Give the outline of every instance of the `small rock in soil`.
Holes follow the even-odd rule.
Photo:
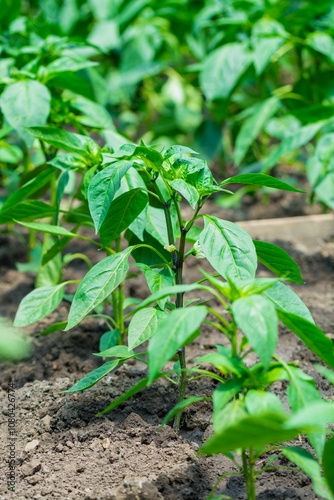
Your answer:
[[[26,477],[31,476],[41,469],[41,464],[38,459],[33,459],[28,462],[23,464],[21,468],[21,473]]]
[[[25,446],[25,452],[29,452],[33,450],[39,446],[39,442],[38,440],[34,440],[30,442]]]

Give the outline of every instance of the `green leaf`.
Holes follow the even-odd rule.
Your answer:
[[[334,372],[333,372],[327,368],[317,363],[315,365],[314,363],[314,368],[321,374],[333,385],[334,385]]]
[[[161,423],[159,429],[160,429],[166,425],[174,416],[185,408],[197,402],[202,401],[208,401],[212,399],[208,397],[200,397],[194,396],[189,398],[185,399],[174,406],[174,408],[170,410]]]
[[[147,282],[149,288],[152,294],[154,294],[164,288],[173,286],[173,274],[170,268],[164,269],[154,269],[144,264],[136,264],[142,270]],[[157,301],[160,308],[163,309],[168,298],[169,297],[165,297]]]
[[[47,234],[51,234],[59,236],[74,237],[79,236],[75,233],[73,233],[65,228],[61,226],[57,226],[45,223],[41,223],[27,222],[15,221],[18,223],[23,226],[36,231],[42,232]]]
[[[262,294],[274,304],[277,310],[298,315],[313,323],[314,321],[310,312],[306,306],[298,296],[288,287],[282,283],[278,282],[262,293]]]
[[[334,438],[331,438],[326,442],[324,450],[322,462],[323,462],[323,467],[325,478],[327,479],[328,485],[334,496],[334,477],[333,473],[334,467]]]
[[[258,260],[276,275],[285,279],[285,280],[293,283],[304,284],[299,267],[286,251],[271,243],[253,240],[257,254]]]
[[[36,335],[39,336],[45,336],[50,334],[56,332],[63,330],[66,326],[67,325],[67,321],[62,321],[64,322],[59,322],[55,323],[38,334]]]
[[[222,275],[226,280],[226,277],[245,279],[254,278],[257,265],[257,259],[254,245],[252,239],[246,231],[234,223],[216,218],[208,215],[204,215],[205,225],[204,230],[201,232],[199,241],[204,254],[214,269]]]
[[[247,411],[251,415],[255,415],[267,412],[273,411],[282,412],[283,410],[282,404],[279,398],[274,394],[269,392],[253,390],[249,390],[245,398],[245,403]]]
[[[287,34],[282,24],[272,19],[265,17],[263,17],[256,22],[253,27],[251,39],[253,50],[253,60],[257,75],[260,76],[269,63],[272,57],[283,44],[284,44]]]
[[[333,369],[334,369],[334,348],[333,343],[325,334],[322,330],[313,323],[296,314],[292,314],[282,310],[277,310],[278,318],[303,341],[308,348],[312,350],[315,354]]]
[[[41,259],[35,282],[35,288],[43,286],[53,286],[57,285],[61,282],[62,278],[62,258],[61,253],[56,254],[53,258],[49,260],[47,264],[42,264],[42,258],[54,244],[54,240],[51,235],[45,234],[44,236],[42,250]]]
[[[284,182],[277,179],[272,176],[264,174],[254,173],[256,174],[242,174],[234,176],[223,181],[220,186],[233,183],[240,183],[254,185],[264,186],[278,189],[288,191],[304,193],[305,192],[297,189]]]
[[[128,343],[129,349],[133,349],[152,337],[152,335],[156,333],[162,321],[167,314],[154,308],[147,308],[141,310],[134,315],[130,323],[128,331]]]
[[[199,199],[199,195],[195,187],[188,183],[182,179],[176,179],[168,182],[169,185],[174,189],[180,193],[188,202],[194,210]]]
[[[210,363],[214,365],[217,369],[225,374],[226,373],[231,372],[240,377],[240,376],[244,375],[247,370],[245,366],[239,361],[236,358],[228,357],[224,355],[216,353],[210,353],[194,360],[194,362],[199,363]]]
[[[215,432],[219,432],[225,428],[233,425],[247,416],[245,405],[243,400],[239,399],[235,399],[225,407],[218,410],[215,409],[213,416],[213,423]]]
[[[191,284],[189,285],[177,285],[164,288],[153,294],[141,302],[139,306],[134,309],[130,314],[134,314],[140,310],[144,308],[149,306],[155,302],[157,302],[162,299],[178,293],[183,293],[197,289],[203,288],[197,284]]]
[[[95,175],[89,185],[88,192],[88,198],[89,208],[94,222],[96,233],[99,231],[106,216],[117,191],[120,188],[122,179],[129,169],[133,166],[133,162],[129,161],[120,161],[105,168]]]
[[[193,338],[193,334],[197,331],[199,327],[204,320],[207,314],[207,309],[203,306],[194,306],[194,307],[183,309],[176,309],[172,311],[162,320],[156,333],[150,340],[148,348],[149,370],[149,382],[152,382],[159,371],[164,365],[176,352],[180,348],[187,344]]]
[[[13,207],[19,204],[26,198],[30,196],[43,187],[49,182],[52,177],[54,173],[53,168],[49,168],[39,173],[37,176],[36,176],[31,179],[13,193],[4,203],[1,209],[0,213],[1,215],[5,212],[11,211]],[[27,200],[31,202],[33,200]]]
[[[323,120],[297,129],[283,139],[281,143],[270,155],[265,162],[264,167],[266,170],[276,165],[282,156],[293,150],[297,149],[311,141],[318,132],[327,122],[327,120]]]
[[[274,306],[266,299],[260,295],[253,295],[251,296],[243,297],[235,301],[231,306],[234,318],[237,324],[261,360],[265,368],[268,369],[271,359],[276,347],[278,335],[278,321],[276,312]]]
[[[311,33],[307,36],[306,41],[307,45],[316,51],[328,57],[332,64],[334,61],[334,42],[332,37],[328,34],[321,31],[316,31]]]
[[[98,353],[94,353],[94,355],[101,356],[106,358],[110,358],[115,357],[122,359],[127,359],[135,356],[137,355],[133,352],[135,351],[130,351],[127,346],[121,345],[117,345],[111,347],[104,351]]]
[[[241,378],[234,378],[227,381],[219,386],[213,393],[214,412],[217,412],[225,407],[228,402],[239,392],[243,385],[244,380]]]
[[[58,149],[59,149],[88,156],[90,152],[97,153],[99,148],[96,143],[89,137],[74,133],[54,127],[43,127],[33,126],[28,129],[31,134],[38,139],[50,144]]]
[[[53,76],[65,72],[76,72],[86,68],[99,65],[97,62],[90,61],[86,59],[82,59],[66,56],[59,57],[47,65],[45,69],[48,80]]]
[[[145,378],[141,380],[118,398],[106,408],[102,411],[95,415],[96,417],[104,414],[110,411],[121,404],[125,401],[126,401],[131,397],[142,390],[143,389],[148,385],[148,378]],[[113,361],[108,362],[113,364]]]
[[[21,138],[26,144],[29,149],[33,146],[34,139],[30,133],[24,128],[36,125],[44,125],[49,115],[51,96],[49,91],[46,86],[36,81],[27,79],[8,85],[5,89],[0,99],[1,110],[5,118],[8,122],[17,132]]]
[[[147,210],[146,219],[146,223],[145,230],[163,246],[165,246],[169,242],[167,229],[165,219],[164,212],[162,209],[153,207],[149,205]]]
[[[321,475],[321,469],[319,464],[309,452],[299,447],[287,447],[282,450],[283,455],[299,467],[310,477],[312,481],[312,485],[315,493],[321,497],[330,500],[334,499],[329,490],[325,479]]]
[[[175,145],[170,147],[169,147],[164,155],[164,161],[165,161],[171,157],[176,154],[179,155],[181,155],[185,153],[190,154],[199,154],[188,147],[183,146],[179,145]]]
[[[68,319],[68,325],[66,331],[74,327],[93,309],[103,302],[125,278],[129,267],[128,259],[133,247],[129,247],[122,252],[107,257],[91,268],[80,284],[74,296]]]
[[[254,109],[253,113],[245,121],[242,126],[236,139],[234,153],[234,160],[237,166],[241,164],[250,146],[255,140],[267,122],[276,112],[280,102],[277,97],[271,97],[258,104]]]
[[[330,172],[327,172],[323,179],[319,183],[315,188],[315,192],[318,200],[325,204],[328,207],[334,211],[334,171]]]
[[[43,318],[55,310],[62,300],[64,293],[63,289],[67,282],[54,286],[46,286],[35,289],[24,297],[20,304],[14,320],[14,326],[25,326],[33,323]]]
[[[120,360],[116,359],[117,360],[108,361],[98,368],[94,370],[87,375],[82,379],[75,384],[69,389],[62,392],[68,393],[86,390],[94,385],[106,375],[111,371],[118,366]]]
[[[36,200],[26,200],[28,201],[23,201],[3,212],[0,212],[0,224],[6,224],[16,222],[22,223],[18,221],[29,220],[33,220],[47,217],[51,217],[55,215],[55,208],[48,205],[43,202]]]
[[[134,189],[121,195],[111,202],[108,212],[105,217],[99,232],[102,243],[104,247],[108,246],[112,242],[133,222],[144,209],[148,202],[148,195],[140,189]]]
[[[103,334],[100,339],[99,346],[99,348],[100,352],[104,351],[116,345],[119,339],[120,333],[118,330],[114,329],[103,333]]]
[[[242,75],[250,65],[251,60],[246,43],[229,43],[215,50],[206,57],[203,63],[202,70],[199,77],[200,85],[205,95],[208,100],[213,100],[217,98],[226,99],[234,89]]]

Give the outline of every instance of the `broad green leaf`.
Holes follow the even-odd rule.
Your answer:
[[[192,397],[185,399],[174,406],[174,408],[168,412],[168,413],[163,420],[160,425],[160,429],[166,425],[174,416],[185,408],[197,402],[202,401],[208,401],[212,399],[208,397],[202,397],[192,396]]]
[[[239,392],[243,385],[244,380],[241,378],[234,378],[227,381],[219,386],[213,393],[214,412],[217,412],[225,407],[228,402]]]
[[[164,288],[173,286],[173,274],[170,268],[164,269],[153,269],[147,265],[141,264],[136,265],[142,270],[147,282],[149,288],[152,294],[154,294]],[[165,297],[157,301],[160,308],[163,309],[168,298],[169,297]]]
[[[302,193],[306,191],[301,191],[278,179],[272,176],[264,174],[254,173],[256,174],[242,174],[234,176],[223,181],[220,185],[221,186],[228,184],[235,183],[240,183],[254,185],[264,186],[278,189],[288,191],[298,192]]]
[[[95,355],[100,356],[107,358],[117,357],[118,358],[123,359],[127,359],[137,355],[133,352],[135,351],[130,351],[127,346],[121,345],[117,345],[111,347],[104,351],[98,353],[94,353]]]
[[[181,155],[185,153],[190,154],[198,154],[198,153],[187,147],[179,145],[175,145],[170,147],[169,147],[164,155],[164,161],[168,159],[174,155],[177,154],[177,155]]]
[[[303,341],[308,348],[312,350],[315,354],[333,369],[334,369],[334,348],[333,343],[325,334],[322,330],[313,323],[300,316],[281,310],[277,310],[278,318]]]
[[[118,23],[111,19],[106,20],[102,20],[93,25],[93,27],[89,35],[88,40],[91,44],[96,46],[100,48],[103,52],[109,52],[110,50],[118,48],[121,44],[119,36]]]
[[[272,57],[283,44],[284,44],[287,34],[282,24],[272,19],[265,17],[263,17],[256,22],[253,27],[251,41],[253,49],[253,60],[257,75],[260,76],[269,63]]]
[[[328,34],[321,31],[316,31],[311,33],[307,36],[306,41],[307,45],[316,51],[328,57],[332,64],[334,61],[334,41],[332,37]]]
[[[162,321],[165,317],[166,313],[157,309],[153,308],[147,308],[139,311],[134,315],[130,323],[128,330],[128,343],[129,349],[133,349],[141,344],[150,338],[156,333]]]
[[[244,375],[247,370],[245,366],[239,361],[235,358],[230,357],[217,353],[211,353],[198,358],[194,361],[197,363],[210,363],[214,365],[218,370],[225,374],[231,372],[240,377],[240,376]]]
[[[273,303],[278,311],[281,311],[294,314],[304,318],[308,321],[314,323],[314,321],[310,312],[306,306],[298,296],[288,287],[282,283],[278,282],[268,289],[262,294]]]
[[[265,368],[268,369],[271,359],[276,347],[278,335],[278,321],[276,312],[274,306],[266,299],[260,295],[251,295],[253,296],[243,297],[234,302],[231,306],[234,318],[238,326],[246,337],[248,341],[261,360]]]
[[[322,459],[325,478],[327,479],[328,485],[334,497],[334,477],[333,473],[334,467],[334,439],[333,437],[326,442]]]
[[[123,194],[112,201],[108,211],[100,228],[99,232],[102,243],[104,247],[109,245],[132,223],[145,208],[148,202],[148,195],[140,189],[134,189]]]
[[[118,330],[114,329],[104,333],[100,338],[99,347],[100,352],[104,351],[116,345],[119,339],[120,333]]]
[[[210,53],[204,60],[202,70],[199,77],[200,85],[205,95],[208,100],[213,100],[217,98],[226,99],[234,89],[242,75],[250,65],[251,60],[246,43],[232,43],[226,44]]]
[[[327,175],[329,173],[334,171],[334,133],[327,133],[322,136],[317,142],[314,153],[311,157],[308,158],[306,165],[306,171],[308,179],[314,191],[317,186]],[[332,110],[332,117],[334,113],[334,109]],[[320,191],[321,192],[323,188],[321,188]]]
[[[45,223],[24,222],[18,221],[17,221],[19,224],[30,229],[48,234],[51,234],[59,236],[74,237],[79,236],[75,233],[73,233],[65,228],[61,226],[57,226]]]
[[[129,267],[128,259],[133,247],[129,247],[122,252],[107,257],[90,269],[80,284],[74,296],[69,315],[66,331],[74,327],[93,309],[105,300],[113,291],[125,278]]]
[[[162,320],[156,333],[150,340],[148,348],[149,370],[149,381],[152,382],[159,371],[170,358],[175,354],[177,350],[185,345],[192,339],[194,334],[204,320],[207,314],[207,309],[203,306],[194,306],[194,307],[183,309],[176,309],[172,311]]]
[[[272,411],[282,412],[283,410],[282,404],[279,398],[275,394],[265,391],[249,390],[245,398],[245,403],[247,411],[250,415],[254,415]]]
[[[251,116],[246,119],[243,124],[236,139],[234,153],[234,160],[237,166],[241,164],[250,146],[255,140],[267,122],[276,112],[280,102],[277,97],[271,97],[258,104]]]
[[[66,72],[76,72],[86,68],[99,65],[97,64],[99,63],[85,59],[80,59],[72,57],[67,56],[63,56],[56,59],[47,65],[45,69],[46,73],[48,79],[52,78],[55,74]]]
[[[281,143],[270,155],[265,162],[264,167],[266,170],[276,165],[282,156],[293,150],[298,149],[302,146],[306,144],[313,139],[313,138],[328,121],[324,120],[297,129],[283,139]]]
[[[319,183],[316,187],[315,192],[318,200],[325,204],[328,207],[334,211],[334,171],[330,172],[327,172],[323,179]]]
[[[31,134],[38,139],[50,144],[58,149],[61,149],[67,151],[84,155],[88,155],[92,153],[96,154],[99,149],[96,143],[89,137],[74,133],[54,127],[43,127],[33,126],[28,129]]]
[[[1,110],[5,118],[8,122],[17,132],[21,138],[26,144],[28,148],[32,147],[34,140],[33,136],[24,128],[33,126],[44,125],[49,115],[51,96],[49,91],[46,86],[36,81],[27,79],[8,85],[5,89],[0,99]]]
[[[303,431],[303,427],[299,425],[292,426],[288,426],[289,420],[289,415],[283,412],[264,412],[253,416],[245,414],[244,418],[239,418],[233,423],[227,426],[222,426],[219,432],[218,432],[206,442],[200,450],[201,453],[209,455],[220,453],[224,453],[238,449],[247,449],[251,447],[258,449],[263,446],[274,443],[287,441],[293,438]],[[317,425],[309,423],[307,427],[310,430],[317,430]]]
[[[40,219],[42,218],[54,216],[56,211],[55,208],[50,206],[43,202],[36,200],[26,200],[19,203],[5,211],[0,213],[0,224],[6,224],[20,221]]]
[[[176,179],[168,182],[169,185],[174,189],[180,193],[188,202],[194,210],[199,199],[199,195],[198,192],[195,187],[188,183],[182,179]]]
[[[78,95],[77,95],[70,100],[71,107],[77,110],[82,114],[80,117],[80,122],[85,125],[91,127],[102,129],[113,129],[113,122],[111,117],[105,107],[91,100]]]
[[[146,223],[145,230],[163,246],[169,243],[168,235],[165,217],[163,209],[153,207],[149,205],[147,210],[146,217]]]
[[[86,390],[94,385],[106,375],[111,371],[118,366],[120,360],[116,360],[108,361],[98,368],[94,370],[87,375],[82,379],[75,384],[69,389],[62,392],[68,393]]]
[[[233,401],[223,408],[219,409],[217,412],[216,408],[213,415],[213,423],[215,432],[219,432],[223,429],[230,426],[235,424],[247,416],[245,405],[243,400],[239,399],[234,399]]]
[[[89,185],[88,192],[88,200],[90,212],[94,222],[96,233],[99,231],[106,216],[117,191],[120,187],[122,178],[133,165],[133,162],[129,161],[122,161],[113,164],[105,168],[95,175]]]
[[[226,279],[226,277],[245,279],[254,278],[257,265],[257,259],[254,245],[252,240],[248,233],[242,228],[231,222],[219,219],[213,216],[204,215],[205,226],[203,231],[201,232],[199,241],[203,252],[214,269],[218,272]]]
[[[321,497],[329,500],[333,500],[333,496],[330,492],[327,484],[325,479],[321,475],[321,469],[319,464],[310,453],[306,450],[299,447],[287,447],[282,450],[283,455],[299,467],[311,478],[313,487],[315,493]]]
[[[304,429],[304,432],[315,432],[323,430],[327,426],[334,423],[334,404],[324,401],[319,402],[315,402],[309,403],[309,405],[293,414],[291,416],[286,426],[288,428],[299,427],[300,429]],[[310,427],[308,430],[308,425]],[[314,426],[314,429],[311,428]]]
[[[33,323],[43,318],[55,310],[62,300],[64,293],[63,289],[67,282],[54,286],[46,286],[35,289],[24,297],[20,304],[14,320],[14,326],[25,326]]]
[[[253,240],[257,254],[258,260],[276,275],[283,278],[287,281],[300,284],[304,284],[299,267],[286,251],[271,243]]]
[[[31,179],[13,193],[4,203],[0,212],[1,216],[4,212],[10,211],[11,213],[13,207],[19,204],[26,198],[30,196],[43,187],[49,182],[54,174],[53,168],[49,168],[39,173],[37,176],[36,176]],[[33,200],[28,200],[29,203]]]

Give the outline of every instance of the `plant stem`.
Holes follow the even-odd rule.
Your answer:
[[[117,325],[120,332],[119,340],[117,344],[124,345],[124,338],[125,334],[124,323],[124,313],[123,309],[124,297],[123,283],[121,283],[113,296],[113,306],[115,305],[117,312]],[[118,254],[121,250],[121,237],[119,236],[116,240],[115,245],[116,243],[115,249]],[[114,311],[115,313],[115,308]]]
[[[180,228],[181,232],[181,236],[179,250],[177,258],[176,267],[176,275],[175,279],[177,285],[182,283],[182,278],[185,244],[187,230],[183,226]],[[180,379],[180,384],[179,397],[178,404],[184,400],[187,378],[186,365],[185,352],[185,348],[183,347],[178,350],[178,354],[180,363],[181,372]],[[181,418],[182,412],[180,412],[176,415],[173,426],[175,431],[179,432]],[[183,308],[183,293],[178,293],[176,297],[176,308]]]
[[[250,494],[249,499],[252,500],[256,500],[255,482],[254,465],[255,462],[253,448],[251,448],[249,454],[249,482]]]

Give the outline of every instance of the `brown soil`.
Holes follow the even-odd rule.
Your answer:
[[[1,389],[1,406],[0,437],[3,448],[3,459],[0,465],[2,479],[8,471],[6,446],[8,439],[6,390],[10,380],[15,384],[17,444],[16,493],[8,492],[5,480],[0,483],[0,499],[29,499],[52,498],[130,500],[206,500],[219,475],[234,470],[225,456],[207,458],[197,456],[196,450],[212,431],[210,420],[212,409],[210,402],[202,402],[190,407],[184,412],[181,435],[177,436],[169,425],[157,433],[159,423],[176,402],[177,397],[175,385],[167,381],[157,382],[105,416],[96,418],[95,414],[133,385],[146,373],[146,368],[137,361],[129,361],[84,393],[68,394],[61,393],[102,362],[90,353],[98,351],[99,338],[106,329],[101,320],[87,319],[69,332],[61,332],[34,339],[34,353],[29,360],[17,364],[3,363],[0,375]],[[294,285],[293,288],[309,307],[317,324],[334,339],[334,318],[332,313],[334,272],[333,260],[321,254],[306,258],[283,242],[276,241],[296,259],[301,268],[306,286]],[[34,287],[34,275],[18,273],[13,263],[25,260],[25,249],[18,244],[14,236],[2,236],[0,253],[0,271],[2,278],[0,290],[0,315],[13,318],[20,300]],[[259,499],[316,499],[309,478],[297,472],[284,470],[264,473],[258,478],[256,486]],[[313,376],[323,396],[333,398],[333,388],[313,369],[312,363],[318,359],[296,336],[281,325],[277,353],[287,361],[299,360],[303,369]],[[215,343],[224,343],[221,334],[205,325],[200,336],[187,349],[188,361],[213,351]],[[217,492],[239,500],[247,498],[243,478],[232,476],[221,482]],[[66,319],[69,303],[64,301],[52,315],[27,329],[31,335],[56,322]],[[142,278],[138,276],[126,283],[126,293],[138,297],[145,297],[148,290]],[[188,395],[211,395],[217,383],[203,379],[188,388]],[[76,241],[71,244],[70,252],[83,251],[95,262],[104,256],[84,242]],[[185,270],[185,282],[191,282],[200,277],[197,264],[210,271],[203,261],[190,260]],[[75,260],[65,271],[64,279],[78,279],[86,273],[85,266]],[[277,383],[274,389],[285,403],[286,383]],[[26,445],[35,441],[36,448],[25,452]],[[213,207],[212,212],[224,218],[219,208]],[[269,275],[263,268],[259,268],[259,276]]]

